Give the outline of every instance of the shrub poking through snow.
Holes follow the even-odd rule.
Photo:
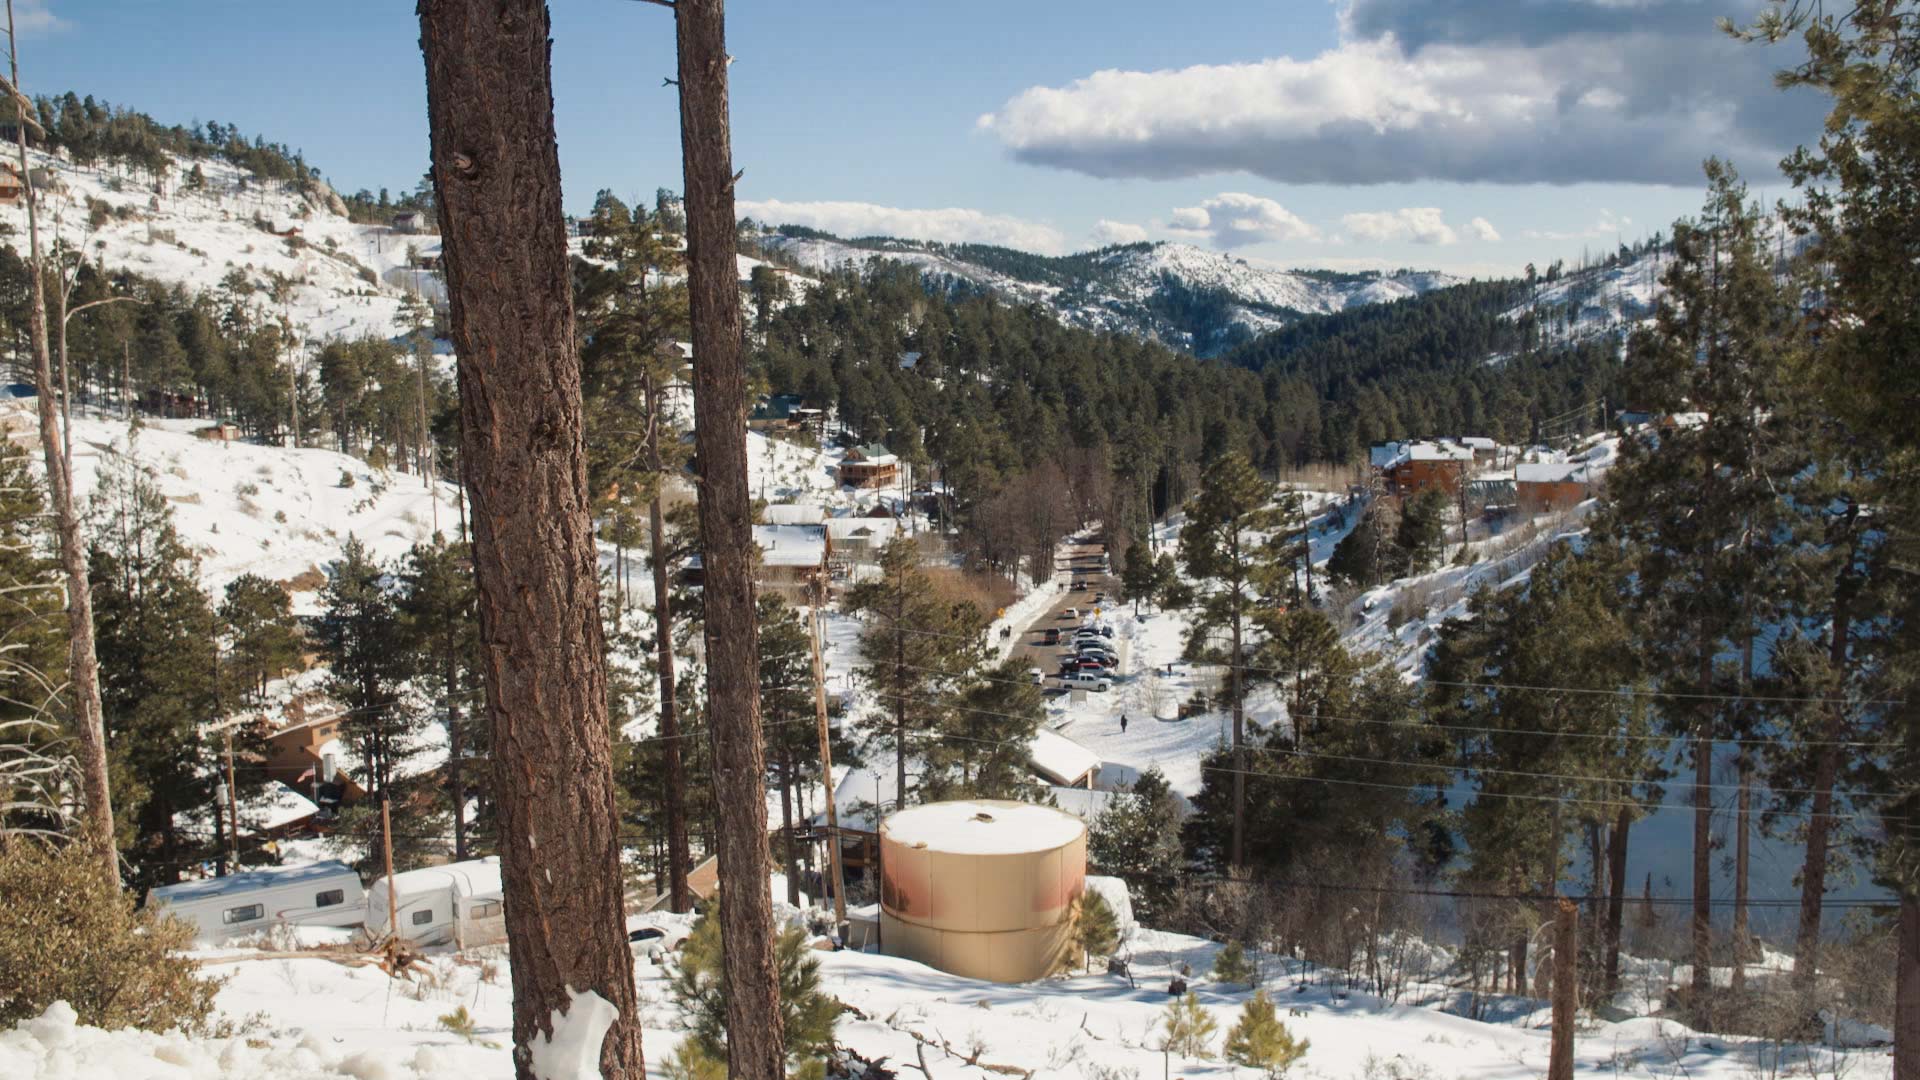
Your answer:
[[[1217,983],[1252,987],[1256,980],[1256,972],[1238,941],[1229,940],[1221,948],[1216,955],[1211,973],[1212,980]]]
[[[1307,1052],[1309,1040],[1295,1038],[1278,1017],[1275,1007],[1263,990],[1256,993],[1243,1009],[1240,1018],[1228,1033],[1224,1049],[1226,1058],[1233,1063],[1258,1069],[1270,1077],[1280,1077]]]
[[[1210,1044],[1217,1031],[1217,1023],[1211,1015],[1200,1003],[1195,993],[1190,991],[1183,996],[1170,1001],[1163,1016],[1162,1049],[1182,1056],[1200,1059],[1212,1059]]]
[[[161,1032],[178,1028],[190,1032],[205,1031],[219,982],[200,977],[197,964],[179,954],[193,941],[189,925],[134,909],[132,895],[105,882],[96,859],[79,844],[49,847],[36,841],[0,838],[0,920],[0,1025],[37,1016],[55,1001],[69,1001],[82,1024],[109,1029],[132,1027]]]
[[[1117,921],[1111,908],[1099,893],[1091,889],[1086,889],[1076,904],[1074,930],[1074,936],[1083,953],[1083,964],[1090,969],[1093,956],[1109,956],[1118,945],[1118,930]]]

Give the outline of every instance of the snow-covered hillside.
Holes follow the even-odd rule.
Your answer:
[[[1332,275],[1298,271],[1185,244],[1161,243],[1122,246],[1054,260],[1012,252],[988,262],[970,260],[962,249],[895,239],[864,239],[852,242],[826,237],[764,233],[754,241],[774,257],[817,272],[887,260],[912,266],[933,281],[990,290],[1014,302],[1043,304],[1069,325],[1155,338],[1204,356],[1218,353],[1230,340],[1279,328],[1303,315],[1333,313],[1351,306],[1390,302],[1458,283],[1461,279],[1439,272],[1407,272],[1391,275]],[[1219,299],[1225,312],[1198,317],[1182,311],[1196,296]]]
[[[83,508],[106,476],[133,465],[149,472],[169,505],[180,537],[199,558],[203,586],[216,597],[232,579],[250,573],[284,583],[293,593],[296,611],[313,611],[324,572],[350,536],[359,539],[376,558],[389,562],[432,536],[436,519],[440,531],[451,537],[458,534],[457,490],[443,481],[431,488],[417,475],[372,469],[363,460],[328,449],[281,447],[203,439],[194,433],[204,422],[145,419],[137,428],[109,416],[76,414],[73,433],[76,491]],[[35,429],[27,402],[8,401],[6,417],[19,429]]]
[[[59,185],[41,194],[43,243],[58,240],[110,272],[125,269],[185,287],[191,294],[216,289],[232,271],[239,270],[256,290],[254,302],[263,316],[290,319],[305,341],[402,333],[399,317],[405,295],[414,290],[431,293],[438,288],[436,275],[410,268],[410,256],[437,253],[438,237],[399,234],[387,227],[351,223],[338,199],[323,187],[304,195],[286,184],[263,181],[244,170],[216,159],[177,160],[161,194],[146,180],[123,175],[112,167],[85,168],[36,152],[32,164],[51,170]],[[0,206],[0,221],[13,229],[3,242],[23,250],[27,241],[25,206]],[[184,181],[196,164],[205,178],[204,188],[193,191]],[[282,300],[274,299],[275,278],[289,286]]]

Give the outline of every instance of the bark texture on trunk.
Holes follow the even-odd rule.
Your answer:
[[[1806,838],[1796,942],[1793,983],[1802,990],[1811,988],[1817,973],[1823,905],[1833,818],[1833,795],[1840,763],[1840,746],[1846,727],[1846,706],[1836,690],[1836,700],[1826,707],[1821,736],[1823,743],[1816,755]],[[1836,590],[1835,614],[1828,660],[1833,671],[1844,672],[1849,650],[1850,617],[1845,578]]]
[[[692,903],[687,881],[691,868],[691,860],[685,799],[685,779],[678,722],[676,665],[673,644],[674,615],[669,588],[664,513],[659,487],[666,481],[659,446],[660,398],[652,375],[647,376],[649,464],[655,475],[655,487],[649,503],[649,522],[659,694],[659,724],[665,779],[662,795],[667,828],[667,869],[669,906],[676,914],[691,911]]]
[[[679,0],[673,5],[677,36],[690,307],[695,357],[694,386],[708,665],[709,725],[715,780],[724,972],[726,980],[729,1074],[737,1080],[780,1080],[784,1075],[784,1050],[769,887],[764,758],[758,688],[759,668],[751,500],[747,477],[745,372],[738,278],[723,0]]]
[[[1920,898],[1904,888],[1901,892],[1897,931],[1896,992],[1894,1027],[1893,1080],[1920,1080]]]
[[[582,397],[554,130],[547,12],[540,0],[421,0],[418,7],[427,80],[433,173],[441,220],[463,424],[461,460],[472,503],[473,542],[514,999],[514,1058],[517,1076],[532,1080],[531,1049],[573,1005],[573,992],[594,992],[619,1011],[599,1048],[602,1076],[638,1080],[645,1075],[632,963],[625,936],[623,890],[606,701],[605,656],[582,430]]]
[[[121,884],[114,831],[102,706],[100,693],[87,555],[75,509],[70,463],[58,401],[51,356],[46,307],[44,263],[37,226],[37,198],[30,184],[26,189],[32,293],[29,310],[29,334],[32,344],[40,437],[47,473],[60,561],[66,581],[68,620],[68,652],[73,728],[79,750],[86,835],[94,847],[107,880],[117,890]],[[19,173],[24,179],[29,173],[25,123],[17,125]],[[14,85],[19,86],[17,44],[10,44],[9,59]],[[12,6],[7,8],[10,32],[12,27]]]
[[[1625,880],[1631,820],[1627,810],[1622,809],[1609,833],[1608,841],[1609,887],[1605,934],[1605,990],[1609,997],[1618,990],[1622,933],[1625,899]]]
[[[1730,990],[1737,996],[1746,990],[1745,968],[1749,947],[1749,892],[1752,779],[1752,768],[1743,753],[1739,765],[1739,782],[1736,813],[1735,896],[1732,935]]]
[[[1577,989],[1577,908],[1571,900],[1559,899],[1555,911],[1551,1013],[1552,1023],[1548,1080],[1572,1080],[1574,1073],[1574,1041],[1578,1002]]]

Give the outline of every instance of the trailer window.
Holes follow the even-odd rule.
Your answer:
[[[258,903],[249,905],[230,908],[224,911],[222,916],[223,924],[230,925],[257,920],[264,917],[264,906]]]
[[[344,903],[344,889],[334,889],[320,892],[316,896],[314,906],[321,908],[339,905]]]
[[[482,901],[472,905],[468,916],[472,919],[481,919],[497,917],[501,914],[501,904],[496,901]]]
[[[433,914],[431,909],[424,909],[413,913],[411,918],[412,924],[417,926],[430,924],[433,920]]]

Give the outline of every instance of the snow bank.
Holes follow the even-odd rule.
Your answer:
[[[566,1012],[555,1009],[550,1018],[552,1033],[532,1047],[532,1070],[542,1080],[595,1080],[600,1076],[599,1061],[605,1035],[620,1014],[616,1008],[592,990],[578,991],[568,987],[571,1003]]]
[[[476,1058],[498,1053],[480,1048],[421,1046],[410,1054],[394,1049],[363,1049],[348,1054],[312,1032],[297,1039],[254,1036],[219,1039],[194,1039],[179,1033],[156,1034],[132,1029],[111,1031],[79,1024],[75,1011],[64,1001],[56,1001],[39,1016],[0,1032],[0,1076],[12,1080],[293,1080],[328,1077],[351,1077],[357,1080],[473,1080]]]

